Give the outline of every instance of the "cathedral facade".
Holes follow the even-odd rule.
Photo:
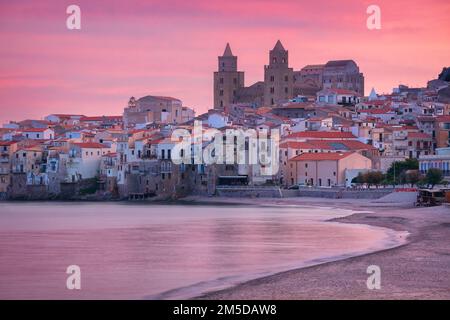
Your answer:
[[[330,61],[325,64],[307,66],[298,71],[294,71],[289,65],[289,53],[283,46],[279,39],[273,49],[269,51],[269,64],[264,66],[264,81],[257,82],[250,86],[246,87],[244,81],[244,71],[238,71],[237,56],[232,55],[231,46],[227,44],[223,55],[218,57],[218,71],[214,72],[214,109],[221,109],[232,104],[251,104],[257,107],[266,106],[272,107],[288,101],[299,95],[314,97],[315,93],[325,88],[336,88],[352,90],[362,96],[364,95],[364,77],[356,63],[352,60],[344,60]]]

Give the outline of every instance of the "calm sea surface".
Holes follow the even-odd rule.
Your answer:
[[[323,220],[350,214],[350,211],[325,208],[299,207],[268,207],[212,205],[170,205],[111,203],[76,203],[34,202],[30,203],[0,203],[0,299],[166,299],[191,297],[207,291],[223,288],[243,281],[281,271],[395,245],[397,234],[386,229],[329,222]],[[66,268],[70,265],[78,265],[81,269],[81,290],[67,290],[66,285]]]

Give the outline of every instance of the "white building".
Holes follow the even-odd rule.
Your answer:
[[[67,169],[66,174],[66,181],[71,182],[76,182],[83,179],[93,178],[99,175],[100,166],[103,154],[104,155],[111,152],[115,152],[112,147],[98,143],[74,143],[70,145],[69,154],[69,158],[66,164]]]
[[[360,98],[359,94],[353,91],[344,89],[337,89],[331,88],[329,89],[323,89],[316,93],[316,102],[320,104],[340,104],[344,105],[351,104],[356,104],[360,102]]]
[[[31,129],[26,129],[22,131],[22,135],[28,139],[37,140],[45,140],[54,139],[55,135],[55,133],[53,129],[47,128],[29,128]]]

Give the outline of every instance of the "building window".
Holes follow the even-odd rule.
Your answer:
[[[222,78],[220,78],[219,81],[220,84],[223,84],[224,83],[224,79]]]

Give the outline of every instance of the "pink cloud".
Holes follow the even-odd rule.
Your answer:
[[[442,67],[450,62],[449,25],[450,2],[442,0],[376,1],[382,11],[382,31],[369,31],[366,27],[366,8],[373,1],[304,1],[294,0],[272,1],[266,0],[230,1],[138,1],[108,1],[78,0],[82,13],[82,31],[70,31],[65,28],[65,7],[73,1],[19,1],[0,1],[0,100],[1,106],[0,121],[33,117],[41,117],[50,112],[74,112],[79,110],[88,113],[120,113],[130,95],[161,94],[175,96],[183,100],[186,105],[193,106],[200,112],[207,110],[212,104],[212,73],[217,66],[217,56],[221,54],[226,42],[230,42],[234,53],[239,56],[239,69],[246,71],[246,85],[263,78],[263,65],[267,63],[268,52],[279,38],[289,50],[291,64],[296,70],[307,64],[322,63],[332,59],[355,59],[366,76],[366,91],[373,87],[380,91],[388,91],[401,82],[421,86],[439,73]]]

